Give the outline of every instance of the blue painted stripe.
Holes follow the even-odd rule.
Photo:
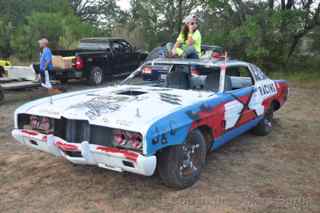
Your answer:
[[[213,143],[212,148],[212,150],[215,150],[219,148],[223,145],[227,143],[234,138],[244,133],[254,127],[260,122],[263,117],[264,116],[259,116],[253,120],[239,127],[229,131],[215,140]]]

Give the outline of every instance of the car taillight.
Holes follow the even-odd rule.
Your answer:
[[[32,129],[37,130],[49,131],[51,130],[53,125],[52,122],[54,122],[50,119],[46,117],[32,116],[30,116],[30,124],[32,128]]]
[[[151,74],[152,72],[152,68],[150,67],[144,67],[142,72],[144,73],[142,74]]]
[[[84,61],[81,57],[77,56],[75,60],[75,62],[74,66],[76,70],[81,70],[85,67],[84,62]]]
[[[141,149],[142,147],[142,136],[139,134],[132,134],[128,141],[134,149]]]
[[[114,130],[113,133],[113,144],[116,146],[130,149],[141,150],[142,146],[142,136],[140,133],[136,133],[122,130]]]
[[[192,76],[199,76],[199,71],[196,69],[192,68],[191,72]]]
[[[127,141],[124,139],[126,139],[124,133],[123,135],[120,131],[120,133],[115,133],[114,136],[114,142],[118,145],[122,145],[122,146],[126,144]]]
[[[222,55],[221,54],[217,52],[213,52],[212,55],[212,59],[216,59],[215,60],[223,58],[222,57]]]

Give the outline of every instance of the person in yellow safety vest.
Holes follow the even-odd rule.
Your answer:
[[[194,15],[188,15],[183,21],[184,25],[176,41],[176,43],[173,49],[172,50],[172,55],[175,56],[187,58],[198,59],[201,55],[201,34],[198,28],[197,17]]]

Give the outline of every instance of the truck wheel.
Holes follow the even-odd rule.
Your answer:
[[[0,87],[0,105],[4,100],[4,92],[1,86]]]
[[[89,78],[89,84],[92,85],[99,85],[103,83],[104,77],[103,70],[99,67],[93,67],[90,73]]]
[[[0,77],[5,77],[5,70],[1,65],[0,68]]]
[[[273,111],[273,110],[271,107],[265,114],[263,118],[258,124],[252,131],[255,135],[261,136],[265,136],[271,133],[272,129]]]
[[[206,157],[206,144],[203,136],[199,130],[193,130],[189,135],[187,139],[184,144],[170,147],[160,152],[158,158],[158,171],[161,178],[165,185],[175,188],[180,189],[186,188],[193,185],[199,178],[203,167],[205,165]]]
[[[63,78],[59,79],[62,84],[67,84],[69,79],[67,78]]]

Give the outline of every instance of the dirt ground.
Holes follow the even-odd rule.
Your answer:
[[[274,131],[269,136],[263,137],[254,136],[248,133],[236,139],[216,152],[211,153],[208,157],[207,164],[199,182],[192,187],[184,190],[178,191],[170,189],[161,184],[159,176],[146,177],[125,173],[118,173],[94,167],[74,166],[66,161],[32,149],[17,143],[11,136],[10,132],[13,127],[13,112],[21,104],[45,95],[44,91],[39,90],[11,93],[7,95],[5,104],[0,105],[0,212],[96,212],[211,212],[316,212],[320,212],[320,99],[319,90],[303,88],[291,85],[288,103],[275,116]],[[81,89],[85,86],[74,84],[72,90]]]

